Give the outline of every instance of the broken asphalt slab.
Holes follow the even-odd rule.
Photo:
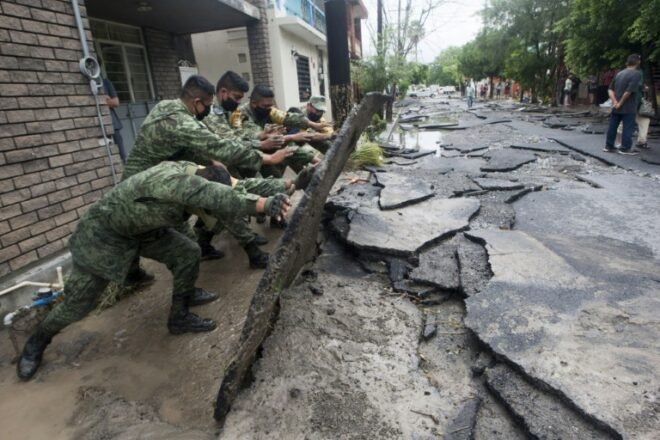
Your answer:
[[[478,185],[485,190],[491,190],[510,191],[522,189],[526,186],[519,182],[515,182],[508,180],[503,179],[483,178],[473,178],[474,182]]]
[[[515,170],[528,163],[534,162],[538,159],[533,153],[521,150],[507,149],[503,149],[499,150],[491,151],[487,154],[483,156],[488,159],[488,163],[480,168],[481,170],[487,172],[505,172]]]
[[[350,229],[345,241],[351,246],[360,250],[374,251],[392,255],[408,256],[415,253],[421,248],[455,232],[463,230],[468,226],[469,220],[478,210],[480,205],[478,200],[465,198],[443,199],[436,197],[414,205],[397,210],[383,211],[366,208],[360,208],[349,217],[350,223]]]
[[[429,284],[436,286],[444,290],[455,291],[460,290],[460,280],[457,251],[458,245],[458,236],[457,236],[420,253],[419,258],[419,265],[411,272],[410,277],[412,280]]]
[[[386,210],[399,208],[422,201],[434,196],[433,186],[419,179],[392,172],[375,173],[376,180],[383,188],[380,193],[380,199],[379,204],[381,209]]]
[[[545,142],[531,143],[524,143],[512,144],[509,148],[516,149],[527,150],[543,152],[550,153],[567,153],[573,151],[566,147],[556,142],[546,141]]]
[[[494,393],[505,405],[508,409],[526,428],[530,436],[537,439],[548,440],[560,439],[565,440],[615,440],[617,436],[597,428],[580,414],[556,396],[538,389],[528,382],[519,374],[505,364],[501,363],[486,370],[486,383],[490,391]]]
[[[486,288],[466,300],[467,314],[466,325],[499,356],[516,366],[538,387],[552,390],[580,412],[596,427],[603,428],[625,439],[648,440],[655,439],[660,427],[657,396],[660,389],[660,331],[657,260],[653,260],[649,249],[614,240],[557,236],[533,237],[521,231],[490,231],[468,232],[469,237],[486,245],[493,276]]]
[[[552,235],[566,234],[568,230],[572,236],[607,237],[627,242],[632,242],[652,249],[656,259],[660,256],[660,182],[630,174],[591,174],[578,177],[600,188],[586,188],[564,189],[560,191],[544,191],[532,193],[515,202],[516,218],[516,228],[533,234]]]
[[[660,174],[660,167],[651,163],[645,162],[642,158],[652,154],[653,157],[660,156],[660,151],[653,151],[650,153],[641,153],[640,156],[627,156],[603,151],[605,144],[605,135],[596,135],[574,132],[567,134],[559,130],[543,127],[532,123],[521,121],[514,121],[506,125],[527,134],[543,137],[554,140],[567,148],[591,157],[598,159],[607,164],[620,167],[629,170],[637,170],[654,175]]]

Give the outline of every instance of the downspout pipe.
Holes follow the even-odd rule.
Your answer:
[[[93,57],[90,54],[79,6],[78,0],[72,0],[72,6],[79,34],[79,37],[83,52],[83,57],[80,61],[80,69],[82,74],[89,79],[90,89],[95,98],[97,115],[108,157],[112,175],[113,183],[116,186],[118,182],[111,151],[109,138],[108,138],[103,121],[98,92],[99,88],[100,66],[97,60]]]

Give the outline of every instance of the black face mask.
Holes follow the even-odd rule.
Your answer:
[[[233,112],[238,108],[239,104],[239,102],[232,100],[234,99],[228,98],[230,99],[224,100],[221,103],[221,107],[228,112]]]
[[[270,115],[271,111],[269,108],[255,107],[254,112],[258,119],[264,119]]]
[[[315,122],[319,122],[322,116],[322,114],[317,113],[313,113],[309,112],[307,116],[310,121]]]
[[[202,121],[205,117],[209,115],[211,110],[211,106],[204,106],[204,111],[200,113],[197,114],[196,117],[197,120]]]

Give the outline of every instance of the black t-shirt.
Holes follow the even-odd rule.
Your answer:
[[[625,92],[630,92],[630,95],[619,109],[612,110],[614,111],[612,112],[624,114],[636,113],[637,109],[637,95],[639,92],[642,76],[640,70],[626,68],[617,74],[609,87],[609,89],[614,91],[617,101],[621,99]]]

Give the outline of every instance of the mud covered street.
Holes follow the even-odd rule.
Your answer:
[[[384,166],[343,172],[326,202],[318,255],[280,295],[278,315],[246,382],[221,427],[213,419],[213,404],[222,377],[236,345],[262,271],[248,271],[247,260],[236,243],[223,234],[214,242],[228,254],[223,260],[203,263],[198,285],[219,291],[222,299],[196,311],[219,322],[218,330],[205,335],[168,336],[165,325],[170,279],[164,266],[150,264],[158,283],[67,329],[54,343],[34,381],[19,384],[10,361],[13,351],[6,337],[0,341],[0,422],[8,438],[99,439],[475,439],[479,440],[554,439],[655,439],[660,429],[660,274],[660,145],[658,127],[651,127],[650,151],[634,158],[603,152],[605,115],[584,109],[559,112],[506,102],[479,104],[467,113],[463,99],[445,98],[403,101],[396,108],[398,122],[380,136],[386,156]],[[271,251],[282,232],[254,224],[257,231],[269,237]]]

